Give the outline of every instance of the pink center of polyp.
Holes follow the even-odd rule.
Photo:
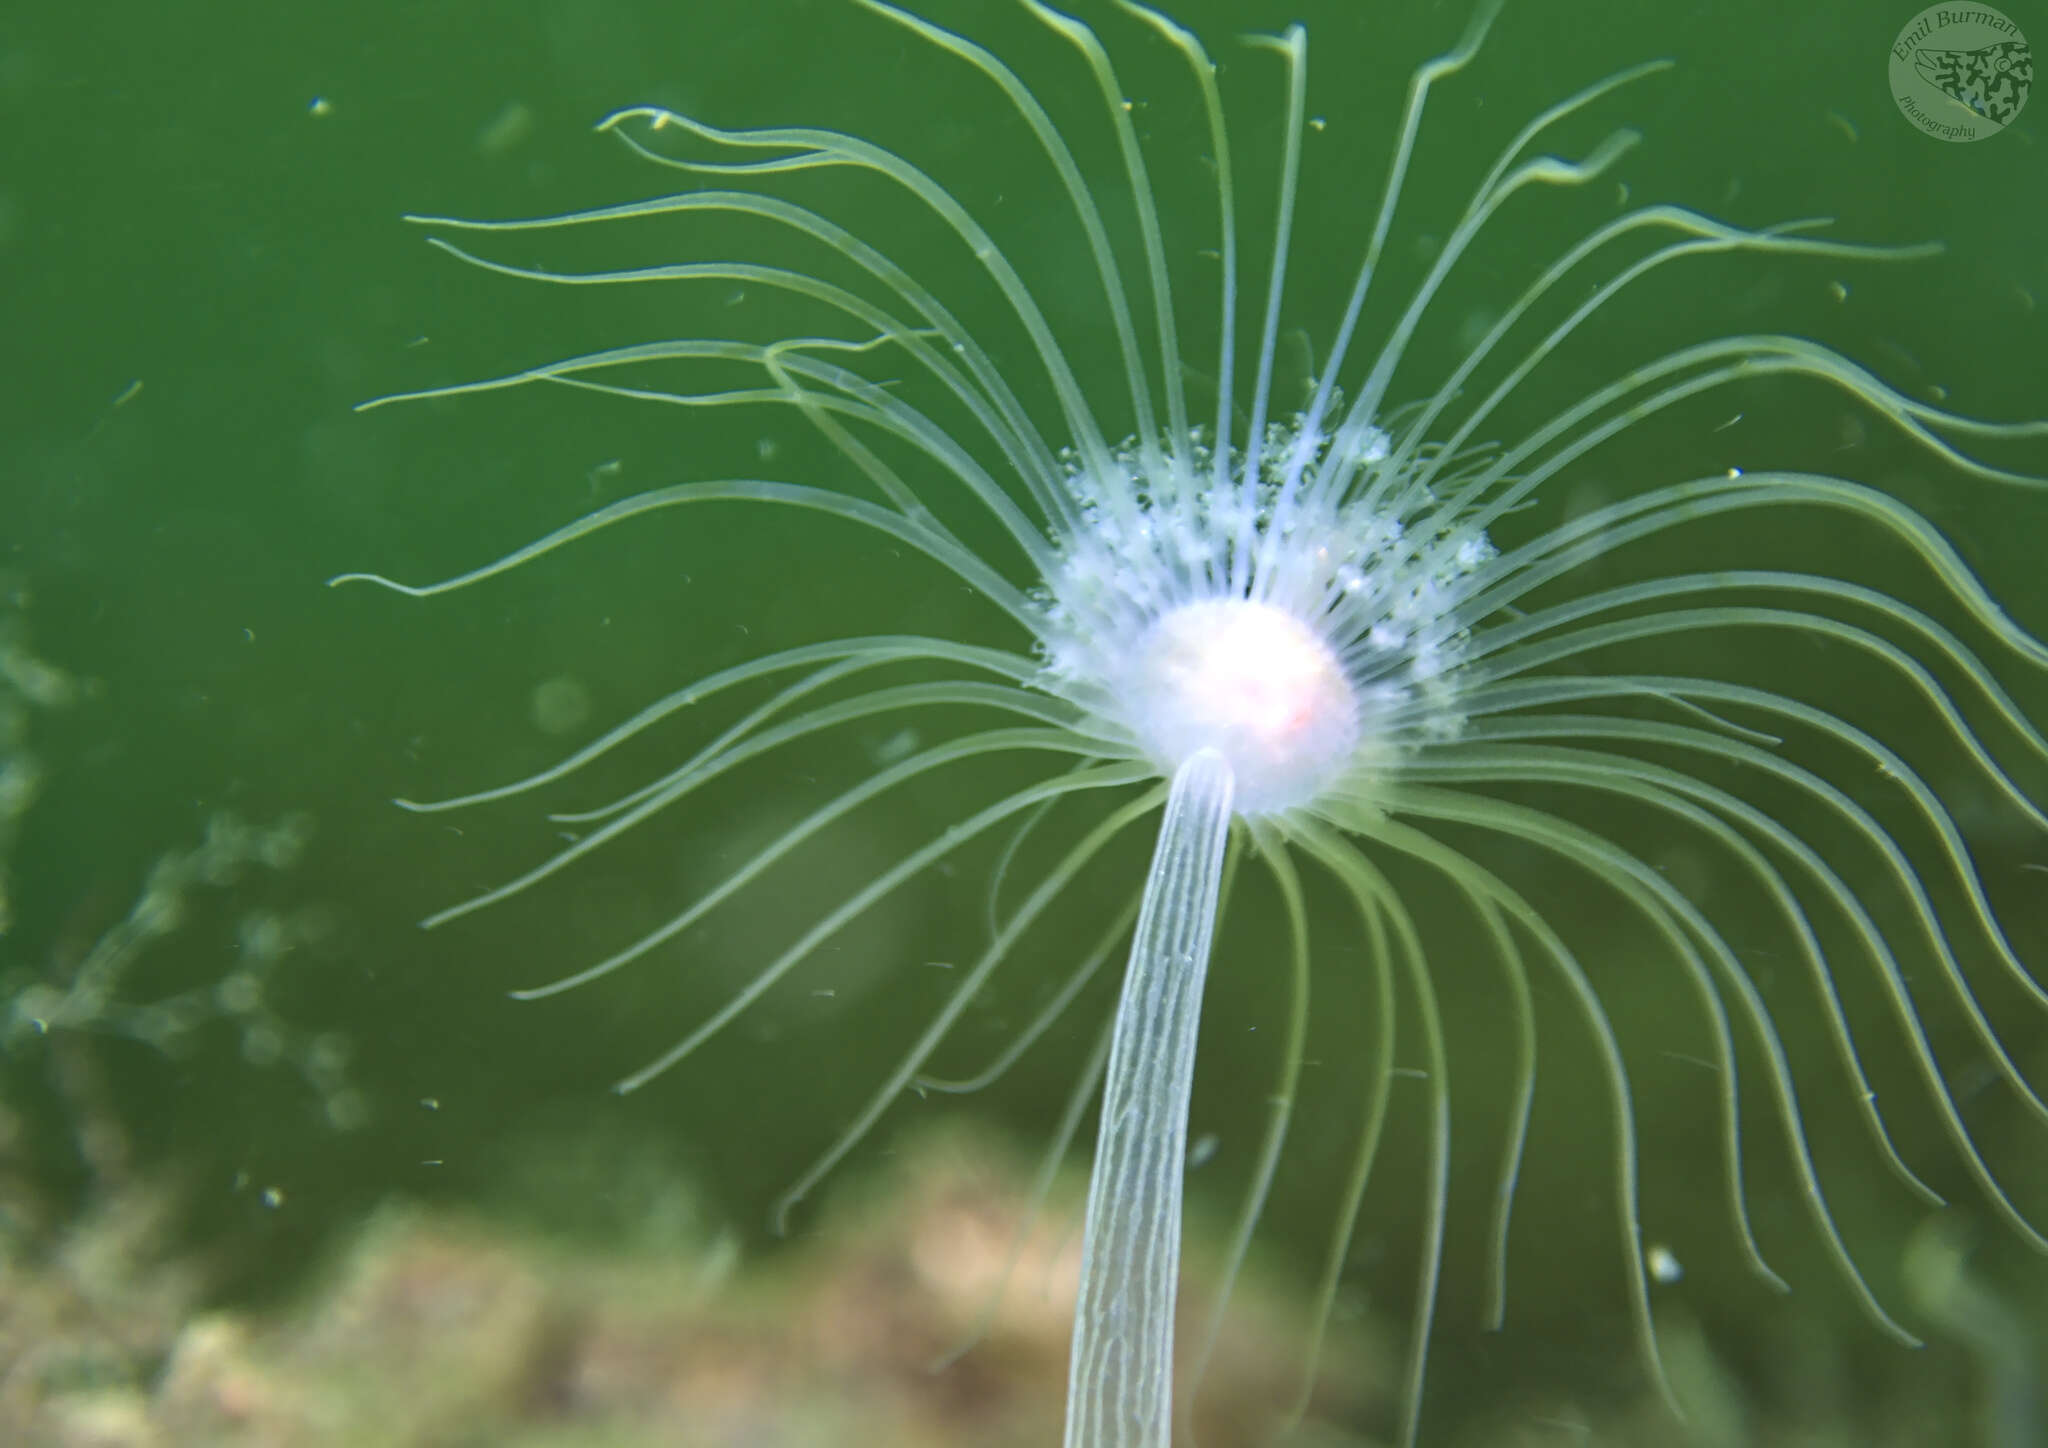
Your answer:
[[[1250,814],[1269,813],[1305,804],[1331,783],[1357,745],[1359,720],[1355,694],[1335,653],[1313,627],[1276,606],[1240,599],[1208,599],[1178,606],[1154,621],[1132,649],[1126,695],[1132,726],[1147,750],[1167,772],[1204,746],[1218,750],[1234,769],[1238,810]]]

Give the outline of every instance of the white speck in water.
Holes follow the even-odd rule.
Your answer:
[[[1685,1273],[1683,1266],[1672,1252],[1661,1244],[1652,1244],[1645,1253],[1645,1265],[1652,1280],[1664,1286],[1681,1281]]]

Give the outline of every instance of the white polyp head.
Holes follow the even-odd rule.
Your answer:
[[[1218,750],[1233,768],[1237,809],[1246,814],[1272,813],[1308,803],[1331,784],[1354,753],[1361,725],[1358,699],[1339,658],[1317,630],[1280,606],[1239,598],[1211,598],[1181,604],[1161,614],[1132,645],[1121,693],[1129,722],[1147,753],[1168,773],[1204,746]]]

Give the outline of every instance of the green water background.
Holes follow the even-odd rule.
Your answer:
[[[736,296],[565,296],[459,267],[398,220],[408,210],[494,218],[600,205],[676,185],[588,127],[614,106],[653,101],[729,124],[832,124],[909,150],[990,217],[1100,387],[1115,377],[1084,260],[1018,125],[965,69],[839,4],[613,4],[41,7],[0,17],[1,565],[32,584],[37,650],[102,690],[36,736],[53,778],[15,861],[23,907],[5,959],[18,972],[119,915],[153,857],[193,839],[210,811],[314,813],[319,844],[283,893],[332,907],[338,943],[279,986],[292,1019],[348,1034],[372,1123],[336,1134],[291,1079],[234,1061],[231,1040],[174,1063],[113,1046],[108,1065],[139,1141],[219,1184],[204,1231],[236,1241],[272,1286],[328,1234],[389,1193],[553,1197],[599,1219],[640,1211],[620,1161],[673,1160],[749,1231],[908,1040],[946,982],[921,965],[972,951],[982,898],[974,866],[918,882],[682,1071],[623,1103],[603,1087],[662,1048],[820,908],[961,808],[944,786],[924,790],[629,981],[543,1005],[505,1000],[625,939],[891,745],[886,725],[713,794],[696,819],[507,913],[423,936],[412,922],[539,859],[555,837],[536,809],[427,820],[386,802],[484,786],[540,766],[563,748],[531,719],[536,684],[572,677],[592,700],[582,738],[677,683],[780,643],[892,628],[1015,642],[945,577],[827,521],[729,510],[660,522],[478,591],[430,603],[321,587],[345,569],[423,580],[467,567],[629,490],[755,472],[834,484],[844,467],[787,415],[677,412],[550,393],[355,415],[365,397],[486,374],[639,335],[716,335]],[[1909,388],[1991,418],[2044,414],[2047,200],[2036,105],[2011,132],[1975,146],[1937,145],[1904,125],[1885,90],[1885,54],[1906,10],[1849,4],[1512,7],[1477,66],[1444,89],[1390,256],[1413,276],[1507,133],[1566,91],[1648,56],[1679,63],[1561,133],[1569,153],[1628,123],[1648,138],[1615,174],[1640,198],[1674,199],[1750,224],[1825,213],[1854,239],[1946,242],[1937,261],[1857,268],[1746,262],[1624,305],[1564,374],[1591,382],[1687,339],[1745,327],[1810,332]],[[1462,29],[1462,6],[1184,6],[1223,58],[1251,215],[1270,193],[1277,67],[1228,40],[1300,16],[1312,32],[1312,135],[1289,318],[1324,346],[1372,208],[1407,72]],[[1560,1322],[1609,1347],[1622,1333],[1600,1099],[1560,1007],[1510,1277],[1529,1371],[1561,1370],[1529,1341]],[[1641,1052],[1646,1192],[1683,1228],[1702,1308],[1735,1323],[1785,1310],[1739,1275],[1717,1216],[1711,1093],[1674,1060],[1698,1048],[1690,998],[1669,979],[1615,990],[1622,1027],[1673,1033]],[[1194,1132],[1219,1137],[1219,1205],[1251,1157],[1279,1014],[1271,891],[1251,890],[1216,969]],[[1483,1199],[1507,1076],[1489,974],[1448,979],[1461,1116],[1448,1312],[1464,1312],[1434,1381],[1496,1383],[1510,1372],[1467,1354]],[[1849,474],[1893,486],[1932,515],[2024,624],[2048,629],[2042,505],[1882,451]],[[1198,119],[1172,58],[1115,24],[1169,224],[1211,244]],[[1615,206],[1612,181],[1515,219],[1454,291],[1413,375],[1441,374],[1468,319]],[[1607,467],[1689,474],[1767,457],[1827,467],[1840,408],[1764,412],[1739,447],[1674,422]],[[936,13],[1014,60],[1079,131],[1090,176],[1116,178],[1084,73],[1009,6],[962,4]],[[1343,1090],[1304,1111],[1266,1240],[1307,1268],[1344,1163]],[[1804,1303],[1868,1350],[1782,1175],[1761,1168],[1759,1222]],[[1910,1206],[1853,1143],[1830,1153],[1840,1210],[1885,1296]],[[826,181],[840,218],[911,239],[904,261],[941,294],[978,285],[969,261],[881,187]],[[1025,1137],[1044,1132],[1092,1035],[1091,1015],[1057,1030],[987,1109]],[[1084,935],[1079,924],[1038,943],[1041,972],[968,1019],[957,1067],[985,1058]],[[1412,1247],[1413,1193],[1383,1186],[1359,1271],[1390,1306]],[[1325,1047],[1340,1055],[1347,923],[1323,900]],[[1798,521],[1756,542],[1774,558],[1859,556],[1834,529]],[[218,941],[166,949],[137,994],[224,969]],[[1384,1182],[1421,1166],[1420,1094],[1397,1104]],[[1986,843],[1995,895],[2025,911],[2013,871],[2040,844],[2011,832]],[[639,243],[633,259],[716,254],[712,226]],[[1109,902],[1143,867],[1139,840],[1082,893]],[[54,1114],[28,1057],[8,1064],[10,1092]],[[1806,1032],[1801,1082],[1831,1082],[1819,1032]],[[1953,1166],[1930,1127],[1908,1149],[1937,1176]],[[1894,697],[1875,685],[1839,706],[1880,718]],[[884,1124],[887,1133],[956,1104],[911,1101]],[[2039,1018],[2013,1017],[2016,1051],[2042,1040]],[[2015,924],[2023,947],[2042,942],[2039,910]],[[1248,288],[1265,231],[1247,222]]]

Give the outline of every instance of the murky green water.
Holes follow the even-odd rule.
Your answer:
[[[122,1042],[95,1049],[110,1111],[145,1157],[190,1165],[202,1221],[267,1284],[388,1194],[521,1199],[555,1220],[630,1218],[642,1205],[590,1151],[531,1166],[579,1135],[674,1159],[750,1231],[911,1038],[979,937],[987,853],[906,889],[685,1067],[624,1102],[604,1088],[670,1044],[821,910],[1008,774],[917,790],[692,938],[601,987],[542,1004],[506,1000],[616,947],[901,741],[887,720],[708,794],[699,811],[503,910],[423,935],[414,921],[534,863],[557,839],[537,807],[422,818],[386,802],[484,787],[533,769],[674,685],[774,646],[856,632],[929,632],[1014,643],[952,580],[826,520],[722,507],[659,517],[475,590],[429,602],[322,584],[355,568],[420,582],[477,564],[600,503],[664,483],[737,475],[839,483],[847,466],[791,416],[763,408],[684,412],[550,390],[354,414],[364,398],[488,374],[626,340],[820,325],[727,285],[572,294],[485,275],[432,250],[401,214],[534,215],[650,195],[677,184],[588,128],[614,106],[658,102],[729,125],[831,124],[909,151],[989,220],[1100,388],[1116,375],[1082,252],[1019,128],[975,77],[878,22],[824,1],[724,5],[360,5],[321,15],[261,5],[46,7],[0,19],[0,570],[28,590],[35,653],[96,686],[33,728],[48,780],[14,852],[16,919],[0,958],[22,980],[78,953],[125,913],[153,859],[196,843],[211,813],[318,820],[305,862],[208,906],[124,983],[147,1002],[233,971],[235,922],[262,905],[321,908],[327,929],[271,981],[282,1020],[346,1038],[366,1125],[342,1133],[293,1071],[243,1062],[235,1030],[203,1031],[177,1060]],[[1508,133],[1557,96],[1644,57],[1678,62],[1562,128],[1554,145],[1576,155],[1622,124],[1646,137],[1614,174],[1634,198],[1680,201],[1748,225],[1825,214],[1850,239],[1946,242],[1942,258],[1892,267],[1718,261],[1626,301],[1529,402],[1537,411],[1684,340],[1742,329],[1812,334],[1910,390],[1987,418],[2048,415],[2048,213],[2038,100],[2011,132],[1977,145],[1936,145],[1902,123],[1885,89],[1886,50],[1907,13],[1843,2],[1785,12],[1758,4],[1517,10],[1430,115],[1389,264],[1412,281]],[[1436,1394],[1601,1393],[1624,1333],[1601,1104],[1567,1010],[1549,1002],[1535,1142],[1516,1224],[1509,1337],[1475,1335],[1485,1203],[1509,1068],[1489,970],[1460,970],[1442,961],[1461,1123]],[[1227,38],[1301,16],[1311,31],[1311,135],[1288,318],[1324,348],[1374,205],[1406,75],[1464,26],[1462,5],[1303,4],[1182,6],[1224,59],[1243,189],[1265,206],[1278,123],[1276,64]],[[2048,504],[1945,474],[1899,446],[1842,434],[1843,407],[1813,390],[1759,399],[1735,438],[1712,428],[1751,400],[1658,423],[1580,479],[1589,496],[1739,464],[1838,467],[1927,511],[2026,626],[2048,630]],[[1648,1233],[1683,1246],[1690,1298],[1731,1357],[1789,1309],[1740,1273],[1726,1227],[1694,1006],[1677,980],[1632,975],[1620,927],[1603,978],[1638,1075]],[[1193,1136],[1215,1135],[1218,1213],[1255,1152],[1281,973],[1272,891],[1254,887],[1235,908],[1213,983]],[[1317,1062],[1264,1240],[1309,1271],[1343,1170],[1358,1079],[1349,922],[1320,900]],[[1898,1302],[1897,1254],[1918,1210],[1866,1159],[1819,1026],[1786,1023],[1836,1210],[1881,1296]],[[1615,209],[1615,179],[1504,216],[1419,343],[1413,376],[1437,376],[1511,286]],[[1749,1146],[1764,1244],[1859,1374],[1968,1371],[1882,1345],[1828,1274],[1760,1110]],[[1139,42],[1124,79],[1149,142],[1169,233],[1213,244],[1198,114],[1172,61]],[[1018,64],[1106,184],[1116,173],[1085,72],[1007,4],[932,7]],[[963,1030],[955,1070],[991,1055],[1143,867],[1135,840]],[[1421,1162],[1422,1097],[1398,1101],[1353,1296],[1400,1315],[1417,1208],[1397,1184]],[[970,260],[882,186],[834,176],[814,189],[942,294],[987,309]],[[76,1185],[75,1113],[39,1045],[18,1041],[4,1076],[38,1179]],[[1082,1011],[987,1101],[988,1117],[1029,1138],[1047,1131],[1094,1030]],[[2048,927],[2022,872],[2044,845],[1988,810],[1980,860],[2023,954],[2048,952]],[[762,258],[801,265],[802,249],[727,225],[675,223],[632,240],[611,264],[760,245]],[[2048,1203],[2013,1101],[1994,1089],[1967,1103],[2024,1202]],[[1853,571],[1870,544],[1797,518],[1755,544],[1768,563]],[[1905,1105],[1901,1149],[1983,1217],[1934,1126]],[[2042,1273],[1986,1219],[1982,1251],[2041,1322]],[[1841,712],[1881,720],[1898,692],[1849,669]],[[2016,1056],[2039,1061],[2043,1021],[1994,991]],[[1871,1047],[1873,1077],[1911,1103],[1910,1068],[1891,1037]],[[512,240],[493,256],[567,267],[603,252]],[[898,1128],[957,1108],[911,1098],[853,1162],[857,1172]],[[1952,1020],[1936,1028],[1961,1094],[1980,1065]],[[621,788],[701,738],[686,731],[610,774]],[[550,734],[534,705],[547,682],[571,719]]]

